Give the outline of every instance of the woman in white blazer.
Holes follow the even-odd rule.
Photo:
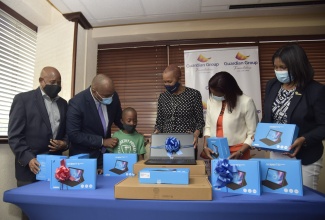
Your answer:
[[[209,98],[207,102],[206,122],[204,130],[204,153],[211,159],[212,150],[207,147],[207,138],[212,137],[227,137],[231,155],[229,159],[250,159],[250,148],[258,121],[258,117],[255,105],[253,99],[243,94],[234,77],[230,73],[222,71],[215,74],[209,81]]]

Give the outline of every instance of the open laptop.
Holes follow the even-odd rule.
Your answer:
[[[271,129],[270,129],[266,137],[266,138],[261,139],[259,140],[269,146],[271,146],[281,142],[281,140],[282,132]]]
[[[287,185],[289,185],[288,184],[285,177],[286,176],[286,172],[283,171],[270,168],[269,167],[266,175],[266,179],[262,181],[262,185],[263,185],[273,190],[278,189]]]
[[[128,162],[126,161],[120,160],[116,160],[114,168],[113,168],[109,170],[110,171],[119,175],[120,175],[128,171]]]
[[[238,172],[234,174],[232,182],[226,185],[229,188],[233,190],[236,190],[247,185],[245,178],[246,173],[242,171],[237,170],[239,171]]]
[[[194,138],[193,134],[183,133],[162,133],[158,134],[152,134],[151,141],[150,153],[149,158],[144,164],[151,165],[196,165],[195,154],[193,143]],[[165,140],[170,137],[174,137],[180,141],[180,148],[179,152],[173,154],[171,158],[167,153],[165,147]]]
[[[83,173],[84,171],[81,169],[80,169],[69,167],[70,172],[70,176],[68,180],[63,181],[59,181],[62,183],[71,187],[73,187],[83,182],[84,182]]]

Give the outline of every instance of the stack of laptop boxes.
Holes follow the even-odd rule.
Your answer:
[[[146,199],[169,200],[212,200],[212,192],[211,185],[206,174],[204,161],[198,160],[196,162],[195,157],[193,143],[193,134],[186,134],[177,133],[173,134],[153,134],[151,141],[150,156],[147,161],[140,161],[134,164],[133,171],[137,176],[127,178],[115,185],[115,198],[128,199]],[[165,147],[165,140],[169,137],[174,137],[180,140],[180,149],[177,153],[172,155],[172,159],[166,152]]]
[[[67,189],[72,190],[77,189],[88,190],[92,190],[96,189],[97,177],[96,179],[97,169],[97,159],[89,159],[89,154],[80,154],[72,156],[69,159],[67,156],[59,155],[39,154],[41,155],[37,155],[37,160],[41,163],[40,172],[35,176],[39,180],[43,180],[50,181],[50,189],[58,189],[65,190]],[[61,172],[60,171],[64,174],[60,180],[56,178],[56,174]]]

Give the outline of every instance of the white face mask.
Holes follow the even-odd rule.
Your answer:
[[[225,97],[223,96],[219,97],[221,96],[218,96],[212,95],[212,98],[217,101],[224,101],[225,99]]]
[[[287,70],[283,71],[276,71],[275,69],[276,78],[277,78],[279,82],[283,83],[287,83],[291,82],[290,79],[289,74]],[[292,80],[292,75],[291,78]]]

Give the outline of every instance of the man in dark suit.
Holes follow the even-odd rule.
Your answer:
[[[91,86],[78,94],[69,101],[67,116],[67,132],[69,140],[71,144],[69,152],[70,156],[82,153],[88,153],[91,158],[97,158],[97,167],[100,173],[103,165],[103,154],[106,150],[106,148],[112,148],[116,146],[119,141],[115,138],[111,138],[111,127],[113,123],[121,129],[123,127],[121,120],[122,111],[119,97],[115,90],[113,82],[107,75],[101,74],[97,74],[93,80]]]
[[[36,175],[39,171],[40,164],[36,159],[37,154],[61,154],[68,147],[66,136],[66,121],[67,101],[57,95],[61,89],[61,77],[59,71],[53,67],[43,67],[39,80],[40,86],[35,90],[30,91],[18,94],[14,97],[9,116],[8,133],[8,138],[9,144],[15,156],[15,173],[17,181],[17,186],[25,185],[36,181]]]

